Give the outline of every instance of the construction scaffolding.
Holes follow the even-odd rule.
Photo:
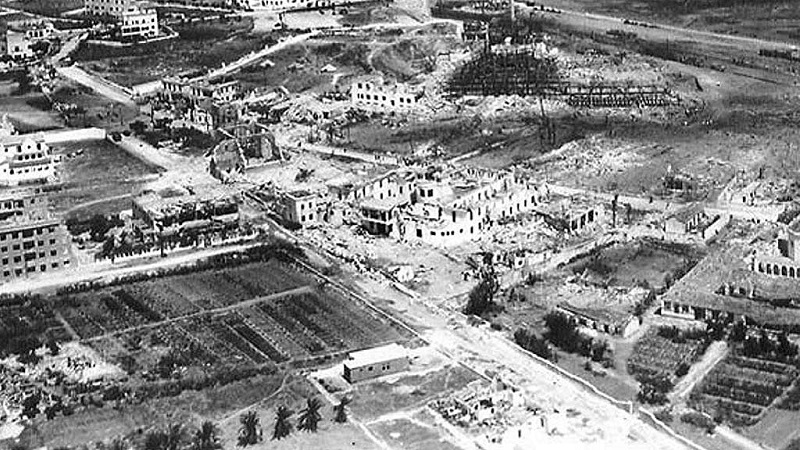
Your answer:
[[[505,95],[534,96],[564,101],[572,106],[593,108],[600,107],[657,107],[675,104],[678,100],[666,87],[658,85],[639,85],[604,83],[584,85],[562,81],[558,70],[556,57],[544,56],[527,45],[513,50],[495,51],[485,49],[458,69],[446,85],[446,92],[453,97],[468,96],[500,96]]]
[[[547,89],[559,86],[560,82],[555,58],[543,57],[538,57],[531,48],[521,48],[515,51],[495,52],[486,49],[458,69],[447,85],[446,90],[449,94],[457,96],[472,95],[480,95],[484,96],[497,95],[541,96]]]

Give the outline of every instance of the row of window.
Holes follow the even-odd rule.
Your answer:
[[[11,152],[14,153],[16,149],[16,153],[22,153],[23,148],[22,145],[12,145],[5,147],[4,152],[7,153]],[[42,142],[36,142],[36,150],[40,151],[43,150],[42,146]],[[33,146],[28,144],[25,149],[27,151],[32,150]]]
[[[2,258],[2,265],[5,266],[9,265],[10,262],[17,263],[22,263],[23,257],[21,256],[15,256],[12,258],[7,258],[9,257]],[[29,261],[36,260],[37,256],[36,252],[32,252],[24,255],[24,261]],[[38,259],[46,258],[46,252],[38,252]],[[58,256],[58,252],[55,250],[50,250],[50,257],[54,257]]]
[[[33,241],[27,241],[23,243],[22,247],[20,247],[20,244],[13,244],[11,248],[13,252],[14,251],[19,251],[21,248],[27,250],[35,247],[36,243]],[[2,246],[4,247],[0,247],[0,254],[8,253],[10,247],[6,246]],[[41,240],[38,242],[38,246],[41,247],[45,246],[45,242]],[[57,244],[55,239],[50,239],[49,244],[53,245]]]
[[[4,174],[8,170],[8,175],[13,175],[18,174],[16,175],[26,174],[45,171],[50,171],[51,167],[49,163],[45,165],[41,165],[33,167],[27,167],[23,169],[2,169]]]
[[[454,236],[456,233],[454,229],[449,231],[443,231],[438,234],[444,236]],[[423,229],[417,229],[416,234],[418,238],[423,238]],[[434,230],[430,230],[430,236],[437,236],[437,232]],[[474,227],[469,227],[469,234],[474,234]],[[464,234],[464,229],[459,229],[458,234]],[[480,230],[480,224],[479,227]]]
[[[0,233],[0,241],[4,241],[7,239],[17,239],[21,236],[24,238],[32,237],[34,234],[41,235],[45,233],[53,233],[57,230],[55,226],[50,226],[48,227],[41,227],[34,229],[28,229],[21,231],[17,231],[5,233]]]
[[[37,272],[37,266],[30,266],[25,268],[19,268],[13,269],[13,273],[18,277],[22,276],[24,272],[25,273],[30,273]],[[3,274],[4,278],[11,278],[12,270],[8,269],[4,269]],[[45,264],[41,264],[38,269],[39,272],[46,272],[49,267]],[[50,264],[51,269],[56,269],[61,266],[58,262],[54,262]],[[64,268],[70,264],[69,260],[64,260],[63,264]]]
[[[372,95],[368,94],[363,94],[359,93],[356,98],[368,101],[380,101],[387,102],[387,96],[382,94],[382,96],[375,94]],[[402,97],[398,97],[397,100],[400,104],[410,104],[414,103],[414,99],[410,97],[408,98]],[[391,99],[390,104],[395,107],[395,99]]]

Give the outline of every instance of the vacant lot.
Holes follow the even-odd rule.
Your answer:
[[[60,116],[49,108],[49,103],[42,93],[30,93],[23,95],[16,95],[17,83],[12,81],[1,81],[0,86],[0,116],[7,114],[10,119],[17,129],[22,133],[48,130],[62,127],[64,123]]]
[[[177,39],[138,46],[115,49],[83,43],[72,57],[87,69],[122,85],[129,86],[160,79],[180,72],[191,71],[200,73],[233,61],[249,53],[263,48],[276,42],[274,36],[252,34],[253,23],[251,19],[243,18],[220,21],[175,26],[175,30],[180,34]]]
[[[146,179],[157,175],[158,169],[132,156],[117,146],[105,140],[86,141],[57,144],[53,146],[54,152],[62,156],[62,161],[57,167],[60,183],[49,187],[51,203],[57,211],[70,212],[79,216],[89,216],[97,210],[92,205],[119,206],[115,201],[122,199],[130,208],[130,196],[138,194]],[[114,212],[119,210],[109,210],[104,213]]]
[[[429,425],[403,418],[401,419],[380,422],[370,425],[370,429],[380,436],[383,440],[399,448],[414,450],[438,449],[445,450],[458,450],[459,448],[441,437],[440,430]]]
[[[372,420],[389,413],[422,406],[434,399],[465,387],[469,383],[479,379],[476,374],[460,366],[447,366],[435,371],[422,374],[414,374],[403,376],[395,381],[379,381],[354,385],[352,394],[353,400],[351,407],[353,413],[363,420]]]
[[[658,289],[664,287],[665,279],[672,279],[688,270],[700,259],[700,255],[693,249],[675,244],[668,246],[652,241],[647,240],[621,244],[602,249],[598,252],[580,259],[566,267],[576,274],[586,273],[592,280],[611,285],[632,287],[642,285]]]

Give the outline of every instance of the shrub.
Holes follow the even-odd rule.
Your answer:
[[[682,377],[688,374],[690,367],[687,363],[683,362],[679,364],[679,365],[674,374],[678,377]]]
[[[708,417],[705,415],[698,412],[689,412],[681,415],[681,422],[688,423],[699,428],[705,428],[708,434],[712,434],[716,428],[716,424],[713,419]]]

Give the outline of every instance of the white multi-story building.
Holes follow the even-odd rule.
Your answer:
[[[335,6],[364,2],[370,0],[242,0],[246,7],[253,9],[259,9],[275,11],[283,11],[302,10],[328,8]]]
[[[120,35],[123,39],[140,38],[151,38],[157,36],[159,32],[157,12],[154,8],[146,3],[139,0],[85,0],[85,10],[90,15],[103,17],[115,21],[119,27]]]
[[[157,36],[159,32],[157,12],[154,8],[143,6],[132,6],[121,14],[118,24],[120,28],[120,34],[123,39],[137,37],[148,38],[152,38]]]
[[[47,182],[55,177],[55,159],[43,136],[39,135],[13,135],[0,137],[0,185],[12,186],[16,185]]]
[[[87,14],[98,16],[102,16],[119,17],[131,7],[136,5],[137,1],[135,0],[85,0],[85,10]]]
[[[413,113],[416,109],[419,101],[422,96],[422,92],[402,84],[397,84],[391,85],[384,83],[381,78],[373,78],[368,80],[356,80],[352,85],[350,90],[351,104],[358,108],[376,112],[388,113],[388,115]]]

